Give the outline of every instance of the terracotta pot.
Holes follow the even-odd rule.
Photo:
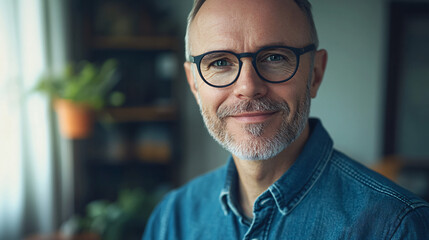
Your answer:
[[[71,139],[80,139],[87,138],[91,134],[93,122],[93,111],[87,106],[83,104],[76,103],[72,101],[63,99],[56,99],[54,102],[54,107],[58,117],[59,125],[61,134],[65,137]]]

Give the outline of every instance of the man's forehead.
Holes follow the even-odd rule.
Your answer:
[[[298,44],[308,39],[308,27],[307,20],[305,16],[293,0],[208,0],[202,6],[191,25],[190,32],[190,39],[192,48],[196,47],[202,51],[219,49],[216,45],[234,47],[238,44],[250,45],[254,47],[269,45],[275,42],[282,42],[285,44]]]

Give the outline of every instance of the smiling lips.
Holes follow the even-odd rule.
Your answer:
[[[263,122],[267,120],[277,112],[247,112],[243,113],[230,116],[232,118],[240,122],[245,123],[259,123]]]

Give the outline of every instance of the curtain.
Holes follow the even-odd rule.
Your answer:
[[[70,189],[68,181],[64,180],[68,177],[66,169],[67,165],[57,149],[64,148],[64,142],[58,141],[49,100],[44,96],[31,91],[43,73],[57,71],[63,66],[66,58],[64,20],[64,2],[55,0],[0,0],[0,239],[24,239],[29,233],[49,233],[55,231],[64,216],[66,206],[72,205],[64,201],[70,193],[64,189]]]

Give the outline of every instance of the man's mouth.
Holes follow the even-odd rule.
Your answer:
[[[278,112],[275,111],[269,111],[265,112],[246,112],[238,114],[231,115],[230,117],[235,120],[244,123],[259,123],[264,122],[270,118]]]

